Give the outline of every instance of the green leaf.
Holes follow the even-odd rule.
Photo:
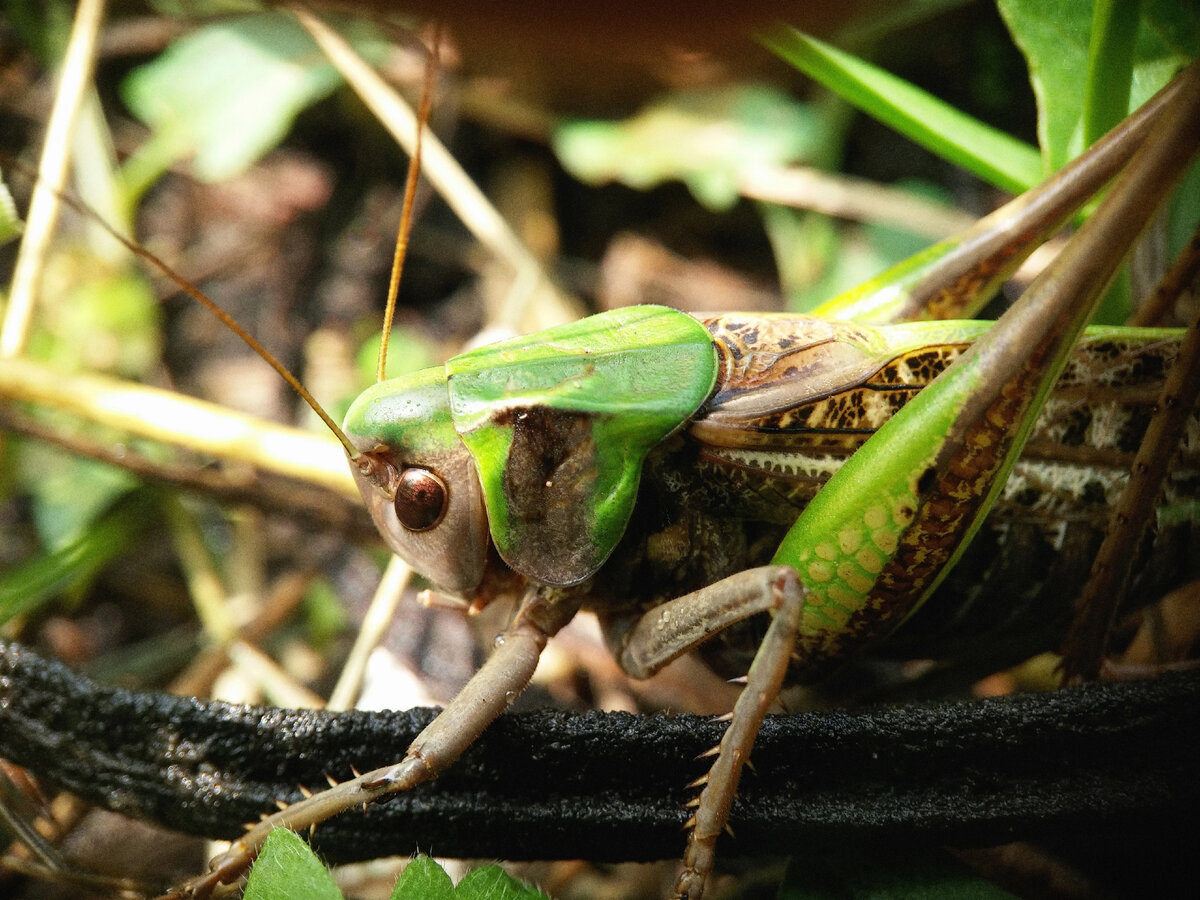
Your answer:
[[[456,896],[453,884],[449,876],[434,860],[427,856],[419,855],[407,866],[397,882],[391,896],[391,900],[452,900]]]
[[[1083,144],[1088,147],[1124,118],[1128,109],[1135,40],[1139,20],[1140,0],[1095,0],[1089,47],[1089,63],[1083,114]]]
[[[110,561],[125,551],[137,535],[152,522],[152,508],[143,492],[133,492],[123,498],[97,519],[80,536],[58,549],[46,552],[4,571],[0,576],[0,625],[17,615],[28,615],[66,593],[78,590]]]
[[[248,900],[341,900],[342,896],[328,870],[303,840],[287,829],[278,828],[272,831],[251,871],[244,896]],[[426,855],[418,855],[404,870],[393,889],[390,900],[547,900],[546,895],[512,877],[499,866],[485,866],[468,873],[456,888],[450,877],[436,861]]]
[[[106,264],[103,259],[85,249],[75,252],[56,253],[48,259],[43,270],[44,290],[52,291],[59,302],[45,305],[30,345],[30,354],[68,371],[96,371],[117,374],[127,378],[141,378],[158,363],[161,355],[162,333],[162,309],[145,274],[130,266]]]
[[[1095,110],[1089,114],[1095,119],[1088,131],[1103,130],[1101,115],[1110,126],[1147,99],[1170,79],[1177,69],[1200,53],[1200,8],[1191,0],[1146,0],[1140,20],[1134,24],[1117,18],[1097,38],[1093,62],[1092,42],[1093,0],[1064,0],[1051,4],[1036,0],[999,0],[998,7],[1006,24],[1028,62],[1031,82],[1039,108],[1039,136],[1048,172],[1057,170],[1084,148],[1085,96],[1091,96],[1098,105],[1104,95],[1127,97],[1122,109]],[[1132,64],[1124,58],[1132,47]]]
[[[618,181],[640,191],[670,180],[683,180],[699,202],[714,210],[728,209],[738,198],[741,173],[752,168],[777,167],[813,156],[823,138],[818,115],[782,92],[760,85],[743,85],[711,90],[696,90],[677,93],[651,104],[635,116],[622,122],[579,120],[563,123],[553,135],[553,147],[564,167],[576,177],[591,184]]]
[[[546,900],[546,895],[514,878],[497,865],[485,866],[469,872],[455,889],[450,878],[437,862],[427,856],[422,855],[417,857],[407,866],[397,883],[390,900]]]
[[[269,835],[250,873],[244,896],[246,900],[342,900],[342,896],[328,870],[303,840],[288,829],[276,828]]]
[[[117,500],[137,485],[137,479],[127,472],[110,465],[70,454],[56,447],[32,442],[21,442],[17,459],[19,479],[34,500],[33,514],[38,533],[44,545],[53,550],[58,550],[78,541]]]
[[[279,143],[299,111],[332,92],[342,80],[295,18],[279,12],[238,18],[204,27],[174,44],[156,60],[134,71],[122,84],[122,95],[134,114],[153,129],[152,141],[139,154],[157,161],[194,155],[194,173],[203,180],[219,180],[239,173]],[[381,59],[386,45],[371,25],[357,21],[344,27],[344,35],[369,62]]]
[[[1043,172],[1037,151],[1024,143],[973,118],[903,80],[860,59],[792,29],[780,29],[760,38],[766,46],[809,76],[850,103],[935,153],[967,169],[986,181],[1014,193],[1022,192],[1041,180]]]
[[[479,867],[471,871],[460,881],[455,894],[456,900],[547,900],[546,895],[532,886],[526,885],[514,878],[497,865]]]
[[[75,3],[55,2],[32,3],[9,0],[0,9],[0,16],[8,27],[17,33],[22,43],[32,49],[41,63],[48,67],[57,66],[64,55],[70,32]]]
[[[319,647],[327,646],[331,640],[345,632],[348,626],[348,616],[337,592],[323,579],[316,579],[305,593],[303,601],[305,620],[309,633],[309,638],[313,645]]]

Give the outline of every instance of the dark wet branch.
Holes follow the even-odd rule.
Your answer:
[[[1101,684],[1011,698],[769,718],[753,753],[756,773],[747,773],[732,817],[737,843],[724,842],[725,850],[783,851],[814,839],[930,837],[955,846],[982,845],[1088,830],[1168,829],[1189,820],[1200,796],[1195,747],[1200,745],[1200,672],[1135,683]],[[338,778],[398,759],[410,739],[434,712],[328,714],[245,707],[103,688],[13,643],[0,643],[0,755],[103,807],[200,835],[232,836],[280,797],[296,798],[296,784],[323,787],[326,772]],[[444,856],[624,860],[664,859],[681,852],[686,784],[705,769],[694,757],[717,741],[722,727],[706,718],[539,712],[505,716],[442,779],[362,815],[347,815],[318,829],[315,842],[330,859],[345,860],[430,849]]]

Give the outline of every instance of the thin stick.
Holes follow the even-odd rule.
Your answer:
[[[1200,274],[1200,230],[1191,239],[1180,255],[1162,278],[1151,296],[1135,311],[1126,324],[1132,326],[1151,326],[1162,323],[1172,311],[1174,305]]]
[[[106,425],[142,437],[214,456],[226,461],[246,462],[258,469],[331,489],[349,499],[359,502],[361,497],[347,467],[343,450],[325,435],[267,421],[178,393],[100,375],[64,373],[32,360],[0,358],[0,403],[25,402],[73,414],[91,426]]]
[[[109,896],[134,898],[146,896],[150,889],[149,885],[132,879],[95,873],[80,872],[68,867],[58,868],[29,860],[24,860],[11,855],[0,856],[0,869],[6,869],[24,876],[51,882],[74,885],[89,888],[89,892],[98,891]]]
[[[493,254],[510,265],[520,281],[524,275],[537,287],[546,289],[561,300],[564,307],[562,319],[573,318],[566,309],[566,300],[536,258],[435,135],[426,134],[423,147],[423,169],[425,176],[477,240]],[[412,154],[415,148],[417,116],[400,95],[334,30],[302,6],[294,3],[290,10],[346,80],[399,144]]]
[[[1182,342],[1175,362],[1165,378],[1157,406],[1140,445],[1127,483],[1112,513],[1108,529],[1076,607],[1075,619],[1065,643],[1063,670],[1067,681],[1096,678],[1099,673],[1118,606],[1126,591],[1135,554],[1130,551],[1152,519],[1154,503],[1161,491],[1168,467],[1175,454],[1188,419],[1196,407],[1200,389],[1200,310],[1198,306]],[[1200,239],[1199,231],[1192,244]]]
[[[0,820],[22,846],[49,870],[58,872],[66,866],[59,850],[37,830],[33,823],[18,813],[15,808],[10,808],[7,797],[10,787],[13,794],[19,794],[19,790],[2,766],[0,769]]]
[[[377,382],[383,382],[386,377],[386,360],[397,296],[412,227],[412,218],[415,195],[420,174],[423,137],[427,129],[432,103],[433,90],[436,82],[440,39],[440,26],[436,26],[426,62],[414,145],[407,173],[402,210],[397,236],[385,310],[378,361]]]
[[[127,237],[110,224],[86,202],[60,189],[50,188],[58,200],[86,217],[128,250],[163,274],[181,290],[205,307],[277,372],[282,379],[308,404],[342,445],[350,459],[357,460],[360,454],[338,425],[292,373],[218,304],[151,251]]]
[[[857,221],[899,226],[931,238],[939,240],[970,228],[976,219],[963,212],[866,179],[824,172],[811,167],[762,166],[744,172],[739,176],[738,189],[742,196],[752,199],[816,211],[832,216]]]
[[[23,353],[31,329],[44,262],[57,222],[62,189],[66,176],[72,134],[93,70],[99,31],[105,13],[105,0],[80,0],[70,35],[47,131],[27,221],[27,225],[15,265],[10,296],[0,336],[0,357],[16,357]]]
[[[243,639],[237,639],[229,643],[225,651],[234,667],[264,693],[273,705],[294,709],[320,709],[324,703],[323,698],[302,685],[270,656],[256,646]]]
[[[326,705],[326,709],[340,711],[352,708],[360,692],[369,657],[382,640],[393,622],[401,599],[411,576],[411,567],[397,556],[393,556],[375,593],[346,662]]]
[[[237,635],[236,625],[229,607],[228,596],[212,557],[205,545],[199,527],[176,497],[165,498],[163,508],[169,525],[177,559],[181,565],[192,603],[202,627],[211,642],[222,647],[228,647]]]

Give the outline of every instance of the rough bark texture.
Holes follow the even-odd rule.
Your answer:
[[[1200,741],[1200,673],[1186,673],[1133,683],[1101,684],[994,700],[910,705],[897,708],[768,717],[754,749],[755,772],[744,778],[731,820],[737,840],[723,839],[722,854],[786,852],[804,843],[847,840],[930,841],[957,846],[981,846],[1023,839],[1135,840],[1184,834],[1200,795],[1194,749]],[[295,799],[299,783],[318,790],[328,774],[338,778],[394,760],[435,711],[334,714],[245,707],[101,687],[17,645],[0,642],[0,755],[103,807],[193,833],[230,837],[278,798]],[[361,815],[346,815],[317,829],[315,844],[333,861],[433,849],[438,855],[519,859],[576,858],[610,861],[670,858],[682,850],[682,805],[692,794],[683,785],[706,768],[695,756],[717,742],[723,726],[705,717],[543,712],[503,716],[441,779]]]

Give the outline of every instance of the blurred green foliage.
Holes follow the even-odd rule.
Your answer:
[[[244,895],[247,900],[342,900],[342,894],[328,871],[304,841],[287,829],[276,829],[269,836],[250,874]],[[407,866],[393,889],[390,900],[546,900],[546,896],[535,888],[522,884],[496,865],[479,867],[471,871],[455,886],[443,868],[429,856],[419,855]]]

